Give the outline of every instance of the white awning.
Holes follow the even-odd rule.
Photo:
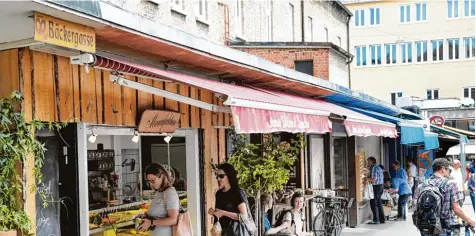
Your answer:
[[[447,156],[460,155],[461,149],[460,144],[459,144],[450,148],[446,154]],[[465,154],[470,154],[475,155],[476,151],[475,146],[474,144],[467,144],[463,147],[465,147]]]

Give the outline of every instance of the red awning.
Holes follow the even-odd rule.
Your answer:
[[[316,99],[301,97],[294,95],[247,86],[241,86],[230,84],[173,71],[160,69],[118,60],[114,60],[94,55],[95,62],[90,65],[120,72],[142,76],[173,81],[204,89],[228,96],[224,104],[232,107],[232,112],[235,128],[238,133],[268,133],[281,131],[295,133],[299,132],[306,133],[324,133],[333,131],[328,116],[332,113],[348,117],[344,123],[349,135],[364,136],[375,136],[396,137],[397,132],[394,124],[381,121],[375,119],[325,101]]]

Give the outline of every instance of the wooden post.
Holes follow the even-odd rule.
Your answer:
[[[31,188],[31,186],[35,185],[34,166],[35,156],[31,153],[27,158],[23,166],[23,178],[25,185],[23,190],[25,194],[24,202],[24,209],[29,218],[31,222],[31,229],[30,234],[36,235],[36,188]]]

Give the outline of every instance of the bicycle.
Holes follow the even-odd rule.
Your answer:
[[[447,233],[453,233],[450,235],[456,236],[460,236],[458,235],[465,236],[470,236],[475,234],[475,229],[470,226],[467,222],[462,222],[464,223],[453,223],[449,225],[448,231],[450,231]],[[464,228],[463,232],[461,229],[463,229]]]
[[[315,236],[339,236],[341,233],[346,223],[345,218],[348,212],[348,209],[352,206],[353,198],[337,197],[332,198],[324,197],[317,197],[311,200],[317,204],[318,213],[314,219],[313,224],[313,231]]]

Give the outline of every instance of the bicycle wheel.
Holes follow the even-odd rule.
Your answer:
[[[325,231],[324,232],[325,228],[324,215],[325,211],[320,211],[316,216],[314,219],[313,224],[313,231],[315,236],[323,236]]]
[[[343,226],[342,221],[340,216],[336,214],[333,214],[330,221],[330,227],[332,228],[331,235],[332,236],[340,236],[341,232],[342,232]]]

